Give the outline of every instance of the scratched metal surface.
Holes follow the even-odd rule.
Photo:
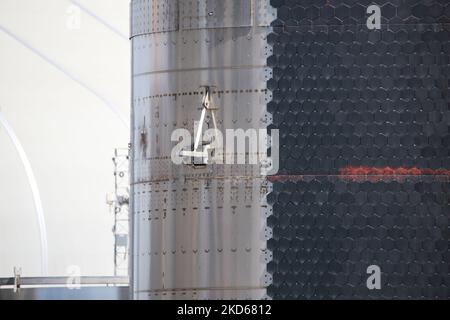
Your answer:
[[[203,85],[214,86],[212,96],[217,107],[218,129],[262,129],[268,127],[266,82],[270,73],[265,63],[271,52],[266,40],[274,15],[267,1],[244,0],[236,1],[199,0],[193,1],[151,0],[137,0],[131,2],[133,59],[132,174],[133,263],[132,282],[133,297],[137,299],[238,299],[260,299],[266,297],[266,289],[270,280],[265,268],[271,254],[267,249],[266,219],[269,209],[265,199],[269,187],[258,166],[248,165],[209,165],[200,169],[185,165],[178,166],[171,162],[171,152],[174,145],[171,141],[172,131],[182,128],[194,133],[194,122],[200,118]],[[208,119],[209,128],[212,121]]]

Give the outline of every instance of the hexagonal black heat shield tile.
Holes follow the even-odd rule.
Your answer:
[[[402,0],[376,1],[381,10],[381,30],[369,30],[366,24],[368,7],[373,3],[367,0],[272,0],[271,5],[277,8],[278,18],[273,24],[274,32],[267,39],[273,47],[273,56],[269,57],[268,64],[273,70],[273,78],[266,83],[274,98],[267,106],[274,119],[273,129],[280,129],[280,173],[272,178],[275,191],[268,196],[275,214],[268,220],[275,234],[269,244],[275,259],[267,266],[274,278],[268,294],[274,298],[314,299],[419,298],[450,299],[449,205],[450,147],[449,79],[450,71],[450,3],[446,0]],[[380,266],[382,274],[382,290],[369,290],[366,285],[367,269],[371,265]]]

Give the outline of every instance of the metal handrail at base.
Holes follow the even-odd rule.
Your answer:
[[[38,287],[65,286],[72,283],[74,277],[20,277],[20,287]],[[101,276],[99,277],[80,277],[78,282],[78,278],[76,283],[82,286],[129,286],[129,277],[115,277]],[[16,284],[16,279],[13,277],[9,278],[0,278],[0,289],[10,289],[10,287],[14,287]]]

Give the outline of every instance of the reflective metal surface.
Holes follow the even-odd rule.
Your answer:
[[[46,286],[65,285],[70,282],[74,278],[66,277],[19,277],[21,286]],[[102,286],[100,285],[108,286],[117,285],[126,286],[130,283],[128,277],[109,277],[106,276],[102,277],[79,277],[79,285],[95,285]],[[10,286],[14,286],[15,282],[15,278],[0,278],[0,289]]]
[[[200,167],[173,164],[171,160],[172,147],[171,136],[174,130],[183,128],[194,134],[194,123],[200,119],[202,100],[202,85],[214,88],[211,94],[217,107],[217,125],[222,132],[228,129],[266,129],[271,120],[266,111],[266,105],[270,98],[265,85],[272,72],[266,65],[266,59],[273,53],[267,43],[267,36],[270,31],[269,23],[275,18],[268,0],[226,0],[171,1],[165,0],[136,0],[131,2],[133,61],[132,160],[132,181],[131,202],[133,251],[132,289],[134,299],[179,299],[264,298],[271,280],[265,265],[272,258],[265,241],[271,236],[265,221],[271,210],[266,201],[270,186],[260,172],[260,165],[208,165]]]
[[[86,287],[78,290],[70,290],[66,288],[24,288],[19,291],[21,292],[16,293],[11,289],[4,289],[0,290],[0,300],[128,300],[129,296],[129,287]]]
[[[129,281],[128,277],[105,277],[82,277],[77,279],[66,277],[36,277],[0,278],[0,300],[128,300],[130,296],[129,287]],[[77,286],[72,282],[76,280]]]

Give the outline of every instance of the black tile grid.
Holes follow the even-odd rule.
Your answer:
[[[273,78],[266,83],[274,96],[268,107],[274,118],[273,128],[280,129],[280,176],[294,177],[285,180],[274,177],[274,192],[268,196],[275,213],[269,220],[275,234],[269,244],[275,259],[267,266],[274,278],[268,294],[275,299],[363,299],[376,298],[391,299],[412,298],[449,299],[450,295],[449,207],[448,200],[450,185],[445,177],[424,176],[382,180],[358,179],[337,176],[342,168],[353,166],[435,169],[450,169],[449,99],[450,51],[450,2],[437,0],[405,0],[375,1],[381,8],[382,30],[368,30],[366,8],[375,2],[362,0],[272,0],[271,5],[277,8],[278,19],[273,22],[274,32],[267,39],[273,47],[273,55],[268,58],[268,65],[273,68]],[[366,268],[374,263],[382,269],[382,290],[368,290],[366,286]]]

